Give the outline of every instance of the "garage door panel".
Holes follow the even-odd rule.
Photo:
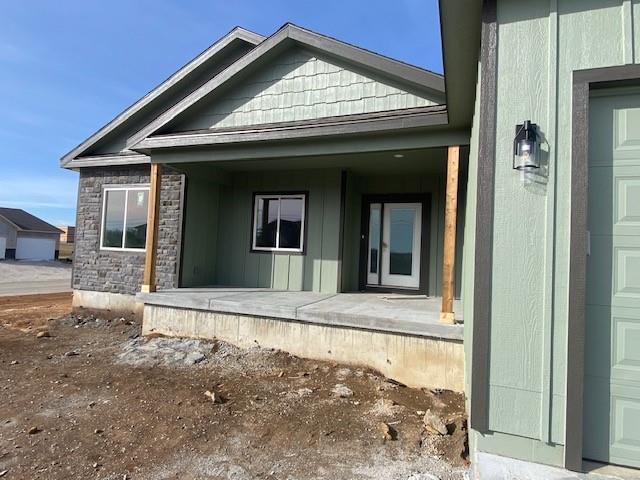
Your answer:
[[[613,344],[612,367],[612,381],[619,381],[636,382],[640,388],[640,348],[637,347],[640,345],[640,311],[637,310],[625,316],[613,314],[612,319],[612,338]]]
[[[591,234],[636,235],[640,235],[640,166],[627,167],[598,167],[590,169],[589,186],[590,192],[590,202],[597,202],[597,208],[589,209],[589,225]]]
[[[611,410],[612,426],[610,436],[610,440],[611,446],[610,451],[611,461],[614,463],[621,463],[632,466],[640,467],[640,402],[636,399],[640,398],[640,388],[634,386],[621,384],[613,384],[611,388]]]
[[[640,94],[592,97],[590,110],[588,228],[591,233],[590,252],[587,261],[587,279],[584,404],[584,456],[590,459],[640,468]]]
[[[16,245],[16,259],[23,260],[53,260],[55,257],[55,239],[49,238],[18,237]]]

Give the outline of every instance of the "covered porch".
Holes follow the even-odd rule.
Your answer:
[[[212,159],[215,154],[202,152],[202,162],[193,162],[194,154],[157,154],[151,170],[175,169],[185,176],[179,289],[155,291],[153,235],[148,236],[145,283],[138,298],[144,305],[144,333],[223,339],[239,346],[277,348],[302,356],[368,366],[407,385],[464,390],[463,319],[460,300],[461,257],[466,197],[466,148],[440,145],[426,148],[317,156],[225,161]],[[153,174],[150,189],[152,199],[161,177]],[[277,203],[272,216],[265,199]]]
[[[461,259],[466,193],[466,149],[449,146],[417,149],[274,159],[193,162],[194,156],[156,155],[152,170],[172,169],[183,173],[185,180],[178,287],[183,288],[220,287],[295,292],[290,298],[302,297],[302,293],[322,296],[361,292],[373,293],[365,298],[382,298],[392,293],[407,297],[415,295],[412,305],[426,308],[415,320],[427,324],[433,321],[451,325],[462,322],[462,316],[454,301],[460,297]],[[143,291],[155,291],[152,254],[157,253],[149,235],[146,274]],[[288,248],[282,248],[274,240],[279,235]],[[160,188],[153,181],[161,175],[152,175],[151,190]],[[268,201],[277,205],[271,212]],[[284,238],[283,232],[296,239]]]

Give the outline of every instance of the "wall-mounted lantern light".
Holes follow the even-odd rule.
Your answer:
[[[537,125],[528,120],[521,124],[516,126],[516,134],[514,140],[514,146],[513,169],[524,171],[528,171],[540,168],[540,160],[538,139],[537,130]]]

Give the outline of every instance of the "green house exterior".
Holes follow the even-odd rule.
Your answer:
[[[448,99],[451,108],[455,77],[449,81],[450,72],[477,65],[477,83],[472,127],[463,278],[467,395],[470,409],[471,443],[476,462],[494,458],[482,478],[498,478],[499,464],[491,454],[582,471],[583,459],[632,467],[640,467],[639,336],[640,319],[635,298],[638,286],[637,231],[627,225],[638,212],[634,147],[640,126],[636,123],[639,38],[637,34],[640,6],[635,1],[527,1],[498,0],[481,2],[441,2]],[[512,167],[515,127],[528,119],[538,124],[541,148],[541,168],[532,181],[524,182]],[[456,45],[452,35],[466,25],[479,27],[465,45]],[[457,11],[472,12],[473,20],[461,19]]]
[[[204,296],[181,321],[171,313],[181,292],[214,286],[264,292],[297,292],[318,299],[371,290],[384,284],[376,255],[386,247],[384,211],[412,212],[412,256],[398,253],[399,271],[411,266],[411,280],[388,270],[390,292],[419,294],[439,301],[447,286],[445,239],[455,224],[454,296],[462,302],[456,313],[465,325],[449,326],[464,336],[464,363],[453,354],[444,363],[461,368],[469,413],[471,459],[477,478],[517,478],[529,461],[550,467],[525,478],[561,478],[562,470],[585,471],[586,460],[640,468],[640,152],[640,35],[640,4],[631,0],[449,0],[440,2],[445,77],[417,69],[291,25],[266,38],[237,28],[62,159],[63,166],[80,171],[74,302],[79,306],[114,308],[132,301],[145,282],[149,254],[135,249],[114,252],[101,246],[106,192],[124,190],[132,201],[157,184],[156,232],[152,281],[159,292],[143,298],[146,314],[175,333],[195,331],[171,327],[201,322],[227,326],[228,318],[201,313],[223,304]],[[258,223],[268,209],[259,207],[266,197],[278,199],[278,221],[286,198],[298,203],[299,249],[258,249]],[[522,173],[513,169],[515,136],[526,119],[536,123],[540,168]],[[463,347],[441,324],[428,340],[393,330],[395,342],[429,357],[432,349]],[[448,153],[460,146],[460,171],[455,184],[458,211],[453,225],[447,223]],[[245,316],[232,319],[249,329],[260,315],[240,311]],[[390,338],[353,346],[368,354]],[[379,249],[372,248],[375,228],[381,234]],[[300,343],[290,329],[278,334]],[[370,326],[352,324],[350,328],[370,332]],[[265,326],[276,316],[264,314]]]

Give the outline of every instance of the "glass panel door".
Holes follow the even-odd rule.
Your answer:
[[[367,284],[372,285],[379,285],[380,273],[380,257],[381,235],[381,214],[382,212],[380,203],[373,203],[370,205],[369,228],[369,238],[367,262]]]
[[[384,204],[383,215],[383,236],[381,258],[381,284],[387,286],[414,288],[419,288],[420,274],[420,248],[422,205],[418,203],[390,203]]]

